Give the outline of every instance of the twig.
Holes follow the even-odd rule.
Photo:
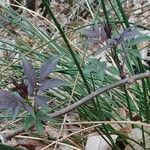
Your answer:
[[[103,88],[99,88],[99,89],[86,96],[77,102],[76,102],[69,106],[51,114],[52,117],[57,117],[65,114],[79,107],[80,106],[81,106],[92,100],[96,97],[103,93],[116,87],[121,86],[126,84],[130,84],[136,81],[136,80],[140,80],[141,79],[150,77],[150,72],[145,72],[147,73],[143,73],[136,75],[130,77],[119,81],[113,84],[107,86]]]

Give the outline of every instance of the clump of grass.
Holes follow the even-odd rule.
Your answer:
[[[8,7],[2,7],[6,14],[5,19],[11,24],[15,26],[15,32],[7,27],[3,24],[3,30],[9,35],[0,39],[1,48],[5,54],[1,60],[2,70],[0,71],[1,79],[0,84],[2,88],[8,88],[7,85],[11,83],[10,74],[14,74],[19,80],[22,77],[21,68],[18,62],[23,54],[34,61],[37,67],[48,58],[57,55],[62,56],[57,66],[56,74],[69,83],[59,90],[53,89],[46,91],[46,94],[49,99],[56,99],[53,109],[50,105],[46,113],[55,118],[62,109],[67,113],[73,110],[66,111],[67,108],[72,107],[71,103],[77,104],[86,98],[92,102],[87,103],[78,104],[76,111],[72,112],[76,114],[76,121],[109,121],[113,120],[118,121],[124,121],[126,120],[135,121],[137,117],[139,121],[148,123],[150,122],[149,113],[149,105],[150,93],[148,73],[144,77],[142,73],[147,72],[149,66],[146,66],[142,59],[138,46],[139,42],[141,43],[149,39],[149,37],[140,33],[140,29],[134,23],[130,23],[120,0],[106,1],[102,0],[98,1],[97,7],[94,5],[95,1],[91,2],[87,1],[72,1],[71,6],[72,14],[68,14],[76,19],[77,26],[68,28],[67,24],[63,24],[54,14],[54,9],[48,4],[46,0],[43,0],[43,3],[51,20],[50,20],[39,15],[39,19],[36,18],[35,14],[32,14],[39,23],[45,21],[50,29],[53,25],[52,36],[51,36],[45,31],[35,24],[30,20],[12,10]],[[144,149],[147,148],[146,137],[145,135],[150,133],[141,125],[133,125],[131,130],[138,128],[142,130],[142,142],[140,143],[129,136],[129,134],[121,132],[111,125],[104,123],[94,128],[101,136],[106,135],[109,141],[105,139],[112,148],[113,149],[122,149],[122,144],[124,148],[128,145],[134,149],[132,142],[137,144]],[[97,89],[107,87],[116,84],[111,91],[106,90],[106,91],[96,95],[88,99]],[[26,123],[30,128],[33,119],[31,115],[26,119]],[[118,110],[123,109],[126,114],[125,116],[121,116]],[[25,71],[27,79],[32,80],[27,83],[28,87],[30,82],[35,81],[28,77],[28,71]],[[113,134],[119,135],[116,141],[113,140],[111,136]],[[127,78],[131,76],[137,77],[133,82]],[[56,122],[67,119],[60,117],[54,121]],[[44,129],[40,125],[36,128],[43,132]],[[77,16],[78,8],[79,6],[82,13]],[[128,80],[120,86],[116,83]],[[72,41],[69,39],[72,35],[76,38]],[[82,21],[84,25],[77,25]],[[14,42],[10,41],[9,38],[13,38]],[[123,131],[125,129],[118,123]],[[24,67],[25,70],[32,67]],[[37,116],[41,116],[41,114],[37,112]],[[37,119],[37,123],[39,123],[41,119]],[[82,136],[78,139],[82,141]],[[81,15],[85,13],[85,17]],[[103,16],[100,16],[100,11]],[[38,102],[41,102],[41,97]],[[22,32],[20,35],[18,31]],[[46,73],[48,71],[44,69]],[[22,93],[18,93],[22,96]]]

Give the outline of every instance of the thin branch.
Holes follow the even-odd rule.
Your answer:
[[[127,84],[131,84],[137,80],[140,80],[141,79],[150,77],[150,72],[145,72],[147,73],[143,73],[136,75],[130,77],[119,81],[113,84],[107,86],[103,88],[99,88],[99,89],[86,96],[80,100],[67,107],[60,110],[50,115],[53,117],[57,117],[65,114],[71,111],[72,111],[77,108],[83,105],[92,100],[94,100],[94,98],[107,91],[117,87],[120,86]]]

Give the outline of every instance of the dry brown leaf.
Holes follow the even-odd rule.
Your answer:
[[[126,109],[122,107],[119,107],[117,110],[121,118],[126,118],[127,113],[126,115]]]
[[[119,130],[121,133],[122,134],[126,136],[127,136],[131,133],[132,129],[132,125],[131,124],[127,124],[126,127],[124,127]]]
[[[37,140],[24,138],[25,139],[16,138],[17,143],[17,147],[21,146],[26,148],[30,150],[39,150],[43,148],[44,146],[45,148],[45,144],[42,142]]]
[[[62,137],[62,134],[60,137],[59,132],[59,130],[49,125],[46,125],[45,128],[44,134],[45,136],[49,135],[51,137],[55,139]]]

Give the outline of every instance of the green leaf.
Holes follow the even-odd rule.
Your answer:
[[[36,114],[37,119],[41,121],[47,121],[56,122],[54,121],[56,120],[47,114],[40,111],[39,110]]]
[[[116,67],[112,66],[111,65],[108,69],[108,71],[114,75],[119,75],[119,71]]]
[[[34,125],[35,118],[32,117],[34,116],[27,116],[25,120],[24,121],[24,129],[27,130]]]
[[[44,127],[40,120],[35,120],[35,125],[36,129],[39,134],[43,133],[44,129]]]
[[[90,75],[91,73],[101,80],[105,79],[104,78],[105,71],[106,67],[106,62],[101,62],[94,58],[90,58],[88,63],[85,67],[84,69],[84,73]]]

